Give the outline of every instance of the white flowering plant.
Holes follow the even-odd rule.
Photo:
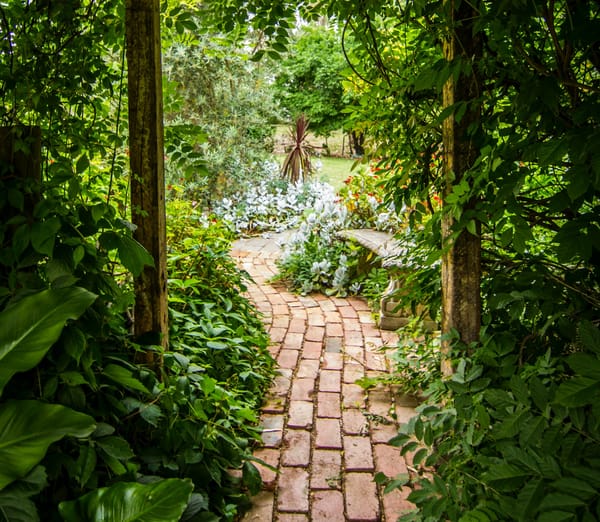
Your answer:
[[[262,176],[253,183],[248,185],[244,193],[233,197],[224,198],[214,206],[213,212],[225,221],[229,222],[237,234],[243,236],[272,231],[277,232],[297,227],[305,210],[314,207],[316,200],[326,193],[332,193],[333,189],[327,184],[313,180],[295,183],[282,179],[277,162],[266,162],[263,167]]]
[[[337,237],[336,233],[349,225],[349,218],[346,208],[337,203],[333,189],[322,191],[312,207],[305,211],[294,234],[286,239],[279,262],[280,276],[288,281],[294,289],[304,294],[314,291],[323,291],[328,293],[345,294],[352,277],[352,268],[357,263],[349,245]]]

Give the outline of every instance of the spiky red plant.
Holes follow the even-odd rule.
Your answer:
[[[308,133],[309,121],[303,113],[296,120],[289,133],[293,143],[293,147],[288,153],[282,167],[282,177],[294,183],[305,180],[313,173],[313,167],[311,163],[311,155],[313,152],[313,148],[306,140]]]

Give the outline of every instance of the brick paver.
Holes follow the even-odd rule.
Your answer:
[[[414,413],[414,401],[398,394],[396,390],[379,387],[367,393],[355,383],[357,379],[389,371],[389,361],[381,346],[395,346],[398,337],[394,332],[380,331],[366,301],[356,297],[340,298],[318,294],[303,296],[294,295],[279,283],[269,283],[277,271],[275,262],[280,250],[275,239],[252,238],[235,243],[233,253],[240,266],[254,278],[254,284],[249,284],[247,294],[260,311],[271,338],[269,350],[278,363],[278,374],[265,400],[261,417],[262,446],[255,451],[255,456],[279,472],[257,463],[264,485],[263,491],[252,498],[253,506],[242,520],[257,522],[390,522],[413,507],[406,499],[407,492],[397,490],[385,495],[372,479],[379,470],[391,476],[406,472],[406,463],[399,450],[387,443],[397,432],[396,422],[407,422]]]

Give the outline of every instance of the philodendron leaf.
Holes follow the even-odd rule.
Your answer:
[[[188,479],[168,479],[149,484],[119,482],[109,487],[95,490],[73,501],[63,502],[59,505],[59,511],[65,522],[104,522],[108,521],[131,522],[175,522],[180,519],[187,505],[193,490],[193,483]]]
[[[47,486],[47,479],[45,469],[41,466],[37,466],[24,478],[14,482],[9,486],[0,492],[0,522],[39,522],[40,519],[34,502],[29,497],[33,496],[42,491]]]
[[[15,480],[26,476],[28,472],[36,466],[44,456],[50,444],[66,436],[85,437],[91,434],[95,428],[94,418],[60,405],[45,404],[39,401],[30,400],[24,401],[10,400],[0,406],[0,490]]]
[[[29,370],[38,364],[50,348],[58,339],[67,320],[77,318],[96,300],[96,295],[82,288],[74,287],[50,289],[28,296],[19,301],[15,304],[0,312],[0,357],[0,395],[6,384],[15,373]]]

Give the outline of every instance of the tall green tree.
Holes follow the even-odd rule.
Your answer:
[[[345,92],[343,86],[344,74],[348,66],[342,50],[340,33],[333,24],[319,24],[301,27],[291,43],[284,59],[279,64],[274,86],[277,98],[291,120],[305,113],[311,123],[311,128],[317,135],[327,137],[334,131],[342,128],[345,120],[344,108],[348,105],[349,97]]]
[[[279,118],[278,107],[274,100],[267,68],[263,63],[250,61],[246,48],[217,35],[203,35],[191,41],[184,39],[174,42],[166,49],[164,58],[167,87],[166,125],[168,182],[175,184],[182,182],[189,188],[187,196],[208,203],[213,199],[238,192],[244,188],[246,182],[259,173],[263,163],[272,152],[274,128],[272,124]]]

